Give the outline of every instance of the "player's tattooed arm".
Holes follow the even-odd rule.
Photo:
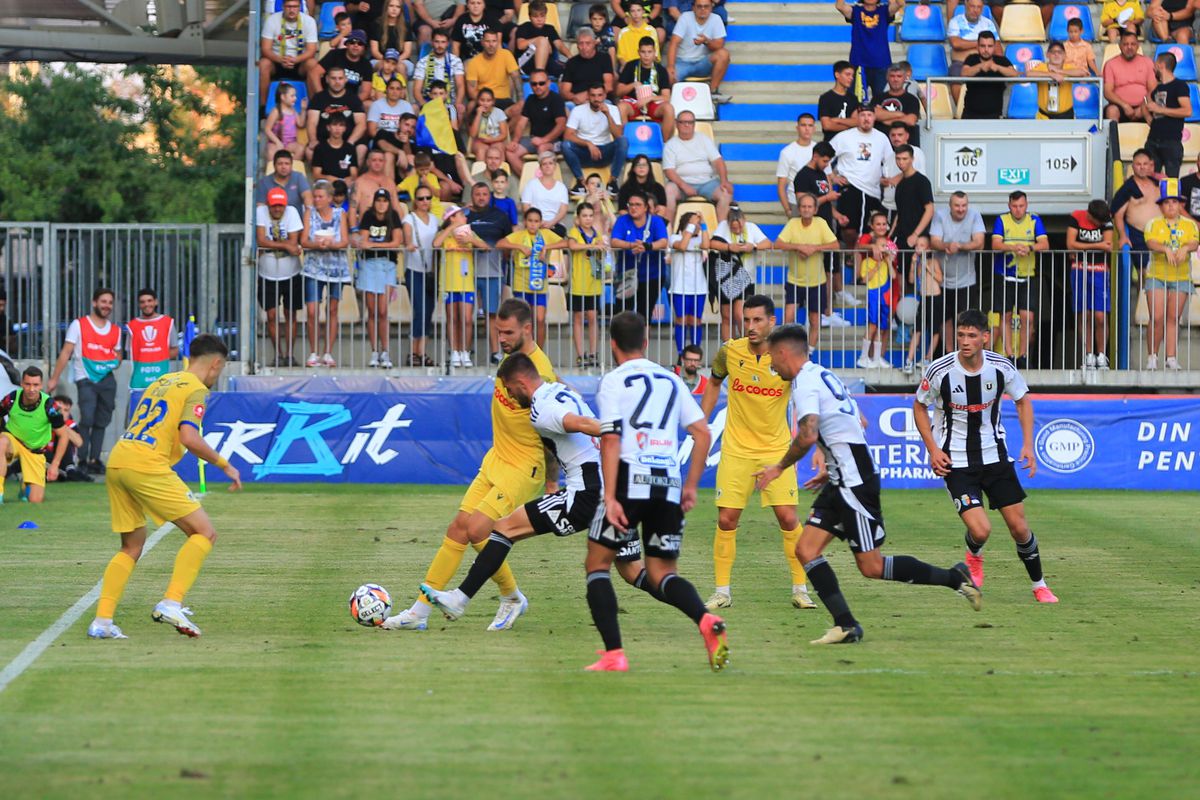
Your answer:
[[[797,433],[784,456],[778,464],[768,466],[754,473],[756,481],[756,488],[761,491],[776,479],[786,470],[791,468],[809,452],[818,439],[819,419],[818,414],[807,414],[800,419],[797,428]]]

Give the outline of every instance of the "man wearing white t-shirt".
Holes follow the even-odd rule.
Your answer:
[[[520,201],[522,214],[531,207],[537,208],[542,214],[544,227],[553,230],[561,236],[566,236],[566,228],[561,224],[569,208],[569,197],[565,185],[555,177],[557,157],[553,151],[547,150],[539,153],[539,179],[530,181],[521,193]]]
[[[797,173],[811,160],[814,145],[813,136],[815,125],[815,118],[807,112],[799,115],[796,125],[797,139],[783,148],[779,155],[776,172],[778,196],[786,217],[794,216],[795,199],[794,180]]]
[[[848,219],[842,227],[842,240],[849,248],[866,229],[872,212],[881,210],[883,167],[887,156],[892,150],[888,137],[874,128],[875,116],[874,109],[863,105],[856,111],[857,125],[838,134],[829,142],[835,151],[833,180],[842,187],[837,203],[837,211]]]
[[[718,220],[724,220],[727,216],[730,204],[733,198],[733,188],[728,179],[725,164],[713,140],[708,135],[695,133],[695,118],[693,112],[685,111],[680,113],[676,121],[676,135],[669,140],[664,147],[662,163],[664,174],[667,179],[666,191],[668,203],[667,218],[673,220],[676,206],[680,200],[698,196],[710,199],[717,207]]]
[[[713,101],[717,103],[729,103],[730,97],[719,93],[720,85],[730,63],[730,54],[725,45],[726,29],[721,19],[713,14],[713,0],[695,0],[691,11],[681,14],[674,28],[667,49],[665,64],[672,83],[685,81],[691,77],[708,77]]]
[[[268,192],[267,205],[256,207],[256,237],[258,250],[257,265],[258,269],[257,294],[259,305],[265,311],[268,336],[274,346],[275,366],[298,366],[293,359],[293,344],[296,338],[297,314],[304,304],[299,238],[303,225],[299,212],[288,203],[287,193],[283,189],[275,188]],[[287,329],[287,336],[281,341],[277,322],[280,304],[284,310],[284,324]]]
[[[615,106],[606,103],[606,92],[603,85],[595,84],[587,88],[587,103],[574,108],[568,117],[562,149],[564,160],[576,180],[571,194],[583,196],[586,192],[583,177],[583,166],[596,167],[611,166],[611,178],[608,184],[609,191],[615,196],[619,189],[617,177],[621,175],[625,162],[628,142],[623,133],[624,126],[619,112]]]
[[[260,42],[259,76],[260,104],[265,105],[267,97],[267,88],[273,80],[296,80],[305,83],[309,72],[317,63],[316,58],[318,47],[318,28],[315,18],[301,11],[301,0],[284,0],[281,11],[268,16],[263,24]]]

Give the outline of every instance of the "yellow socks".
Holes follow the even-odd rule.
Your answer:
[[[805,572],[796,555],[796,545],[802,533],[803,526],[799,526],[791,531],[780,530],[784,550],[791,573],[793,586],[798,587],[806,584]]]
[[[719,587],[728,587],[731,582],[731,574],[736,555],[736,541],[737,529],[726,531],[717,527],[714,541],[713,554],[715,585]]]
[[[137,562],[130,556],[124,552],[118,552],[110,561],[104,572],[97,612],[98,618],[111,620],[114,616],[116,607],[125,589],[127,583]]]
[[[517,590],[517,581],[506,560],[492,577],[492,579],[498,586],[501,596],[511,596],[515,594]],[[475,543],[472,545],[477,552],[481,552],[487,544],[487,540]]]
[[[431,563],[424,578],[424,583],[435,589],[444,589],[457,570],[461,563],[467,546],[445,537],[437,553]],[[418,597],[419,602],[429,604],[423,594]]]
[[[206,558],[213,546],[210,540],[200,535],[191,535],[180,549],[175,560],[173,572],[164,597],[167,600],[182,603],[183,598],[195,581]]]

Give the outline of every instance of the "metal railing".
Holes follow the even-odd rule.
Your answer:
[[[1040,83],[1079,85],[1094,85],[1097,94],[1095,119],[1098,124],[1103,122],[1103,109],[1105,102],[1103,96],[1103,79],[1098,76],[1087,76],[1071,77],[1061,81],[1048,76],[1022,76],[1016,77],[997,77],[927,76],[922,82],[928,107],[924,122],[926,131],[930,128],[934,119],[959,118],[958,102],[954,100],[945,103],[933,101],[935,85],[966,85],[968,91],[971,84],[991,84],[1004,83],[1007,92],[1011,92],[1011,86],[1019,86],[1023,87]],[[1002,110],[1007,115],[1009,103],[1007,97],[1002,104]],[[941,116],[938,112],[947,108],[952,112],[949,117]],[[1032,119],[1032,117],[1020,117],[1020,119]],[[1076,120],[1086,118],[1075,116]]]

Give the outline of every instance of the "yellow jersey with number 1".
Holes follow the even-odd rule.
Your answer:
[[[492,452],[503,461],[523,468],[527,465],[539,465],[544,463],[544,452],[542,440],[534,429],[530,420],[529,409],[521,407],[508,392],[500,379],[496,377],[491,408],[493,439]],[[535,345],[534,350],[528,354],[545,382],[558,382],[552,364],[544,352]]]
[[[196,376],[188,371],[165,374],[145,389],[126,430],[112,450],[107,466],[111,468],[124,468],[143,473],[157,474],[170,473],[172,466],[182,458],[184,449],[179,440],[179,428],[188,424],[199,430],[204,415],[209,388]]]
[[[712,365],[712,376],[726,380],[727,400],[727,415],[722,440],[722,452],[734,456],[775,458],[786,450],[791,441],[787,410],[790,399],[790,383],[782,379],[772,368],[770,354],[756,354],[751,351],[748,338],[728,340],[720,349]]]

